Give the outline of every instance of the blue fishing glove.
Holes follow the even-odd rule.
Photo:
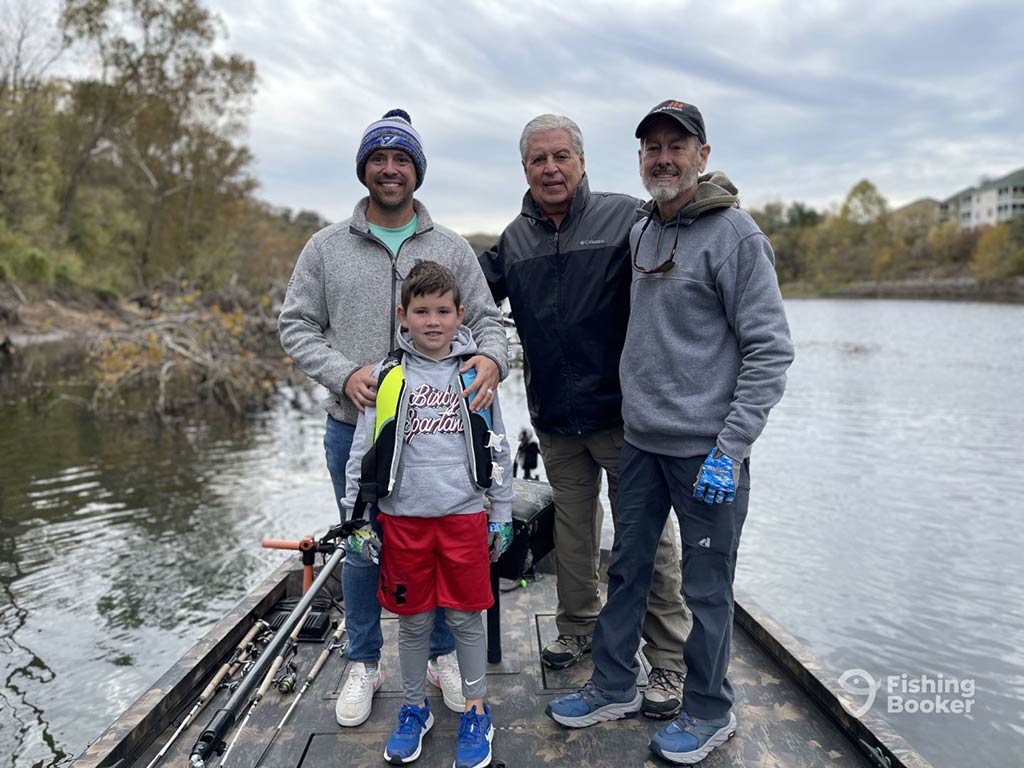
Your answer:
[[[733,502],[739,479],[741,463],[735,461],[717,449],[713,449],[708,455],[703,464],[694,485],[694,497],[708,504]]]
[[[382,544],[381,541],[369,524],[365,523],[364,525],[356,529],[346,540],[347,551],[360,556],[378,566]]]
[[[501,555],[508,550],[512,540],[513,529],[511,522],[488,522],[488,549],[491,562],[497,562]]]

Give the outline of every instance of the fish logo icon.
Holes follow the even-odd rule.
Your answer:
[[[838,679],[838,684],[843,691],[854,696],[864,696],[865,700],[859,707],[855,707],[847,701],[845,697],[840,697],[840,702],[845,710],[854,717],[859,718],[869,711],[874,702],[881,684],[873,678],[871,674],[861,668],[847,669]]]

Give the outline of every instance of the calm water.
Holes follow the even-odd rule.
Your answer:
[[[738,583],[837,673],[859,667],[877,677],[927,675],[976,680],[973,715],[886,714],[884,700],[873,706],[937,766],[1018,764],[1024,744],[1024,562],[1024,479],[1019,436],[1024,433],[1024,307],[934,303],[794,301],[788,305],[798,353],[787,394],[754,451],[752,500],[739,563]],[[0,752],[15,766],[56,765],[76,754],[281,558],[258,547],[262,536],[296,537],[321,530],[334,519],[321,445],[323,418],[306,397],[244,422],[213,418],[163,427],[95,419],[74,402],[88,390],[73,378],[60,387],[61,400],[9,375],[0,386],[0,662],[5,684],[0,700]],[[521,378],[502,388],[507,423],[513,435],[527,419]],[[41,359],[30,379],[54,377]]]

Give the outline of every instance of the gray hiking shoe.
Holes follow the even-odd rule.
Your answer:
[[[553,669],[565,669],[577,663],[583,655],[591,651],[592,635],[574,635],[560,634],[557,639],[546,646],[541,653],[541,657],[544,664]]]
[[[676,671],[655,667],[650,672],[648,685],[644,693],[641,711],[646,717],[657,719],[674,719],[681,709],[684,675]]]

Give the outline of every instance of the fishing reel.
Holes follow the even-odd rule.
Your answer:
[[[281,694],[289,694],[293,692],[296,686],[298,673],[297,665],[292,661],[288,661],[285,667],[284,671],[271,682]]]
[[[322,546],[330,542],[334,542],[348,538],[352,533],[368,524],[365,519],[359,517],[347,521],[334,526],[327,531],[321,538],[319,543]]]

